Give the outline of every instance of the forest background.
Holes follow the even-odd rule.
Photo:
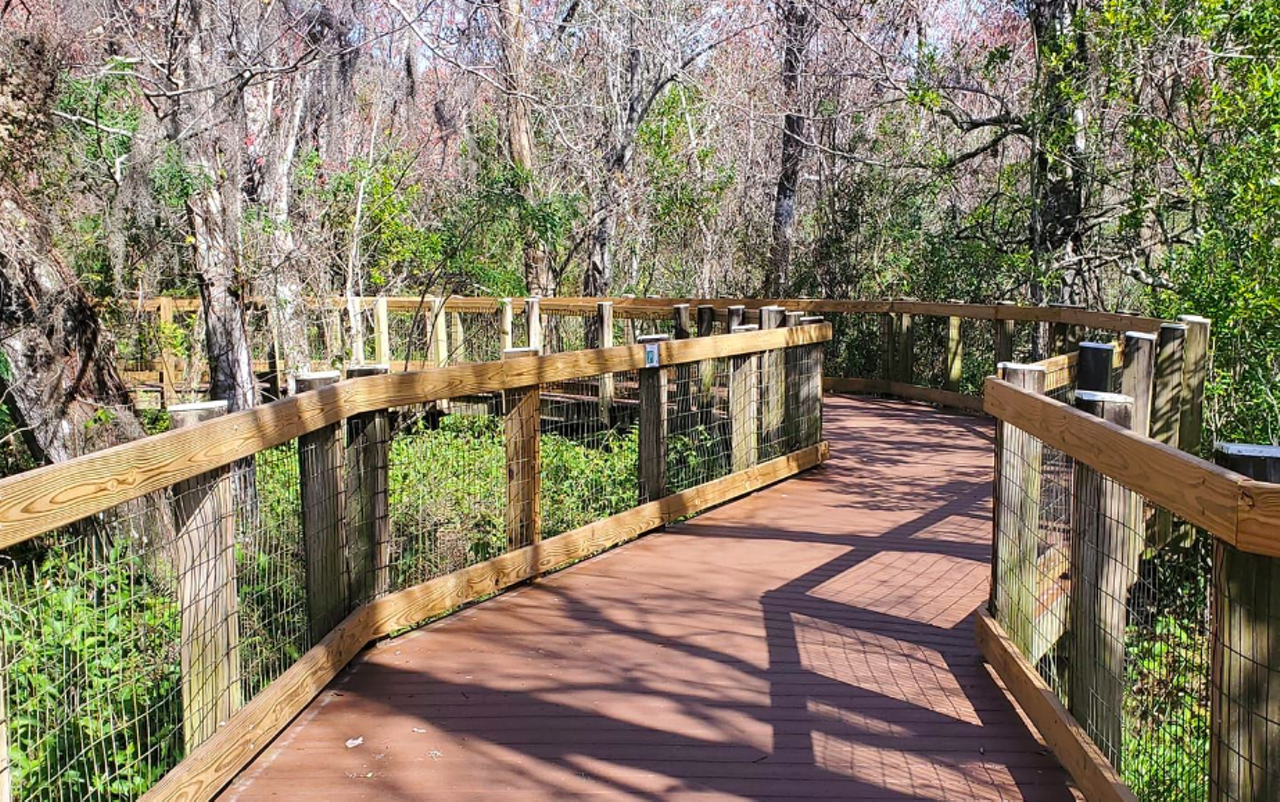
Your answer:
[[[691,2],[684,0],[70,0],[0,0],[0,466],[4,472],[72,456],[143,433],[115,364],[116,340],[140,298],[199,295],[206,327],[198,338],[172,331],[173,348],[204,349],[214,395],[241,409],[257,402],[245,324],[246,298],[267,298],[286,370],[308,364],[302,313],[309,298],[384,294],[798,296],[1061,303],[1166,316],[1193,312],[1213,319],[1214,347],[1206,420],[1212,439],[1278,443],[1280,428],[1280,0],[862,0]]]

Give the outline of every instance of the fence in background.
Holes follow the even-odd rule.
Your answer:
[[[508,587],[819,464],[827,456],[821,430],[823,344],[831,337],[829,324],[769,313],[763,331],[741,326],[729,336],[640,336],[638,345],[539,356],[529,348],[508,349],[501,360],[390,374],[385,366],[351,366],[345,381],[335,372],[298,375],[296,395],[232,415],[218,402],[171,406],[172,431],[0,481],[0,702],[0,800],[210,799],[371,640],[408,629]]]
[[[882,394],[979,411],[983,382],[999,362],[1031,358],[1032,332],[1039,327],[1049,355],[1073,355],[1076,343],[1127,332],[1156,333],[1166,321],[1134,315],[1091,311],[1067,306],[1025,307],[1008,304],[988,304],[800,299],[596,298],[454,298],[391,297],[360,298],[353,305],[363,310],[366,335],[353,337],[344,323],[349,302],[337,297],[310,306],[308,314],[313,369],[331,369],[354,361],[390,365],[393,372],[497,359],[505,348],[536,346],[549,353],[633,343],[644,335],[722,332],[737,324],[760,324],[760,309],[778,306],[793,312],[824,316],[833,326],[833,337],[826,347],[827,389]],[[198,399],[208,376],[196,343],[201,341],[198,299],[155,298],[134,305],[131,319],[117,323],[123,369],[141,396],[167,402]],[[271,357],[276,351],[269,318],[261,303],[250,299],[249,336],[266,397],[276,398],[284,385],[285,369]],[[1203,367],[1208,353],[1207,320],[1188,318],[1189,333],[1177,351],[1177,359]],[[1198,409],[1201,395],[1184,394]]]

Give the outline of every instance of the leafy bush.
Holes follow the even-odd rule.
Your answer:
[[[48,547],[6,578],[7,592],[2,609],[4,630],[9,636],[6,678],[10,711],[9,756],[12,763],[16,799],[38,798],[123,800],[138,797],[182,757],[179,656],[179,612],[170,591],[155,581],[140,556],[129,553],[128,544],[116,544],[99,560],[82,544]]]

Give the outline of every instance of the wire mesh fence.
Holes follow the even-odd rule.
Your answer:
[[[1198,800],[1208,798],[1211,624],[1209,610],[1210,538],[1158,508],[1120,484],[1013,426],[1002,423],[993,594],[996,616],[1020,649],[1139,798],[1155,800]],[[1155,533],[1162,521],[1182,531],[1175,543]]]
[[[351,612],[372,599],[435,579],[542,539],[547,539],[807,446],[821,439],[821,344],[634,371],[582,375],[572,379],[362,413],[0,552],[0,691],[9,726],[0,728],[0,767],[21,800],[121,800],[137,798],[283,674]],[[462,315],[456,321],[467,358],[497,341],[496,315]],[[662,453],[664,486],[645,486],[644,454]],[[660,414],[646,404],[642,384],[661,379]],[[645,451],[644,437],[662,444],[661,452]]]

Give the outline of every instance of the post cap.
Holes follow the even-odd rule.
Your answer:
[[[307,381],[322,381],[328,379],[332,379],[337,380],[341,378],[341,372],[336,370],[322,371],[300,372],[293,375],[296,380]]]
[[[1078,344],[1078,348],[1083,349],[1092,349],[1114,351],[1114,344],[1085,341]]]
[[[666,334],[651,334],[638,336],[636,339],[637,344],[641,344],[666,341],[670,339],[670,335]]]
[[[997,372],[1010,369],[1022,371],[1041,372],[1046,372],[1046,367],[1040,364],[1012,362],[1010,361],[1004,361],[997,364]]]
[[[1132,404],[1135,400],[1130,396],[1119,393],[1087,390],[1076,390],[1074,398],[1078,401],[1085,401],[1099,403],[1126,404]]]
[[[1214,446],[1214,451],[1228,456],[1255,458],[1280,459],[1280,446],[1272,445],[1216,442]]]
[[[193,412],[223,410],[227,409],[228,403],[226,400],[210,400],[203,401],[169,405],[167,410],[171,413]]]

